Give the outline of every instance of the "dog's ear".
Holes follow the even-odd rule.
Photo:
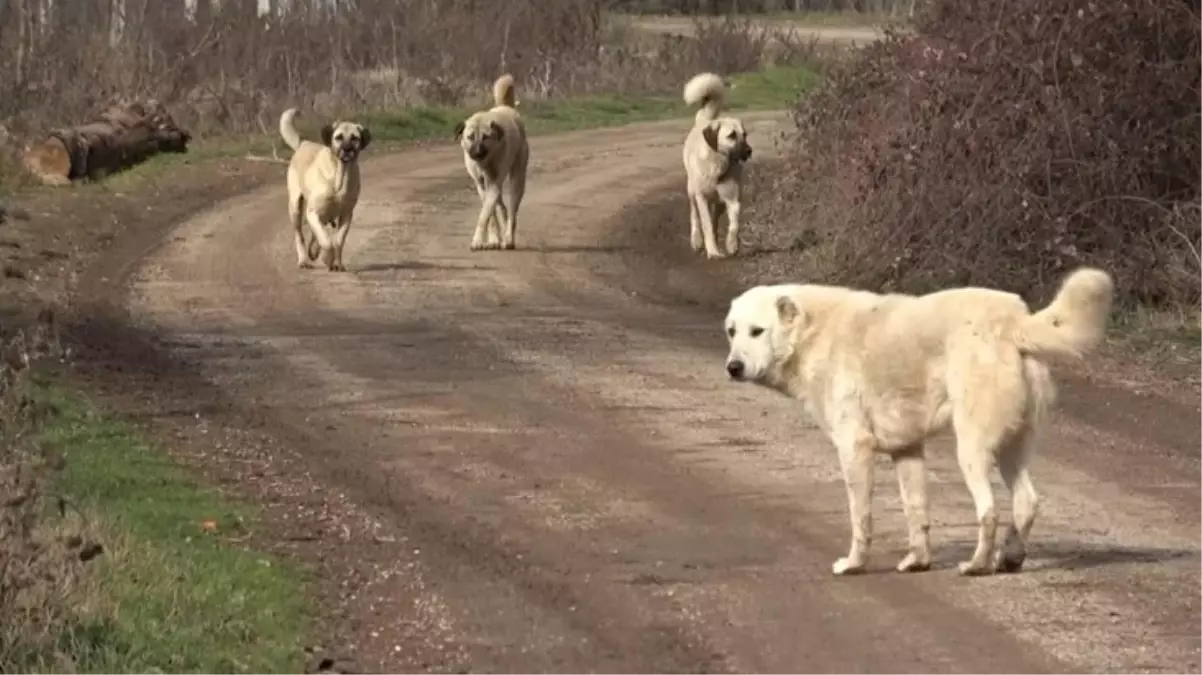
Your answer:
[[[797,321],[800,316],[801,312],[799,308],[790,296],[781,296],[777,298],[775,305],[780,324],[787,327],[791,326]]]
[[[371,133],[369,129],[361,126],[360,129],[360,149],[364,149],[370,145],[371,141]]]
[[[321,129],[320,134],[323,145],[331,146],[334,132],[334,128],[333,124],[326,124]]]
[[[497,140],[498,141],[502,140],[505,134],[503,128],[494,121],[490,122],[490,126]]]
[[[466,124],[464,121],[460,121],[454,128],[454,137],[456,141],[460,140],[465,130]]]
[[[718,127],[715,123],[710,123],[702,129],[702,134],[705,141],[714,151],[718,151]]]

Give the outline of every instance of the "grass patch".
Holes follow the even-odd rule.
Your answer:
[[[1171,310],[1137,307],[1119,309],[1114,314],[1108,331],[1111,348],[1126,356],[1138,360],[1141,364],[1183,380],[1197,377],[1202,364],[1202,317],[1196,307],[1186,310]]]
[[[304,658],[302,649],[309,625],[303,572],[273,557],[237,548],[236,542],[255,521],[255,511],[199,486],[184,468],[173,463],[124,424],[104,418],[86,404],[50,386],[39,386],[36,394],[58,409],[41,433],[42,440],[66,455],[66,467],[56,478],[57,488],[95,522],[106,551],[92,563],[76,604],[77,616],[59,642],[57,654],[29,654],[30,669],[46,669],[66,656],[75,672],[300,672]]]
[[[520,110],[531,134],[546,134],[692,116],[693,111],[682,103],[679,93],[633,96],[608,95],[546,100],[521,100]],[[454,125],[480,108],[470,107],[433,107],[383,111],[368,111],[352,116],[371,129],[373,138],[372,154],[395,144],[443,138],[451,145]],[[803,67],[775,67],[766,70],[735,75],[730,78],[737,89],[732,94],[732,109],[738,111],[783,109],[793,104],[799,95],[815,86],[821,78],[816,71]],[[167,167],[247,154],[271,155],[274,148],[279,148],[282,157],[290,153],[275,134],[248,137],[217,139],[194,143],[188,153],[158,155],[137,166],[107,179],[103,184],[119,188],[128,181],[159,173]],[[317,138],[319,119],[302,115],[297,122],[303,138]]]

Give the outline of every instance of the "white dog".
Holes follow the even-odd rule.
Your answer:
[[[725,365],[731,379],[756,383],[805,401],[810,413],[836,446],[848,493],[852,538],[849,554],[833,563],[833,573],[840,575],[863,571],[868,557],[872,533],[871,507],[874,455],[881,452],[893,458],[909,531],[909,552],[897,567],[898,571],[926,570],[931,564],[923,441],[950,425],[955,430],[957,459],[975,505],[979,537],[971,559],[958,565],[964,575],[1019,571],[1025,559],[1027,540],[1036,515],[1037,496],[1028,472],[1038,426],[1056,395],[1046,362],[1054,357],[1081,358],[1101,341],[1112,301],[1113,281],[1105,271],[1082,268],[1070,274],[1049,306],[1033,315],[1019,295],[982,288],[960,288],[921,296],[883,295],[838,287],[796,284],[753,287],[733,300],[724,323],[731,349]],[[1012,496],[1014,520],[995,559],[993,552],[998,519],[989,474],[996,463]]]
[[[530,152],[525,126],[518,112],[514,80],[510,74],[499,76],[493,86],[494,105],[490,110],[478,112],[456,125],[454,133],[462,148],[465,166],[475,185],[481,201],[481,207],[470,246],[471,250],[494,249],[514,250],[518,214],[525,191]]]
[[[691,244],[694,251],[704,250],[710,260],[738,253],[744,164],[753,156],[745,128],[740,119],[724,114],[728,87],[724,79],[714,73],[702,73],[689,80],[684,89],[684,99],[687,104],[699,106],[693,127],[685,139],[682,156],[687,178],[687,192],[690,206]],[[727,216],[726,255],[717,249],[715,225],[724,210]]]
[[[293,107],[281,115],[279,126],[281,137],[294,152],[287,169],[288,205],[290,221],[293,228],[298,268],[305,268],[321,254],[330,271],[345,271],[342,255],[361,189],[358,155],[371,143],[371,131],[356,122],[340,121],[325,125],[321,130],[321,144],[302,140],[293,122],[299,111]],[[307,247],[303,235],[303,222],[308,222],[312,237]],[[324,229],[328,224],[335,230],[332,241]]]

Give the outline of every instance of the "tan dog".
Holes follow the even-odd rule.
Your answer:
[[[837,576],[864,570],[871,543],[874,454],[890,455],[896,471],[909,532],[909,552],[895,569],[902,572],[928,569],[931,563],[924,441],[950,425],[955,433],[957,458],[975,505],[979,536],[971,559],[958,565],[962,575],[1021,570],[1038,500],[1028,471],[1038,429],[1056,395],[1046,361],[1057,357],[1080,358],[1102,341],[1113,294],[1113,281],[1107,273],[1084,267],[1070,274],[1049,306],[1033,315],[1019,295],[981,288],[961,288],[921,296],[886,295],[829,286],[791,284],[754,287],[734,299],[724,323],[731,348],[725,367],[733,380],[754,382],[804,401],[812,415],[836,446],[847,488],[852,534],[850,552],[832,565]],[[1013,518],[1001,550],[993,556],[998,518],[989,478],[995,463],[1013,498]]]
[[[341,121],[325,125],[321,131],[322,144],[301,140],[294,123],[298,111],[294,108],[285,111],[280,117],[279,130],[284,142],[294,150],[287,173],[289,217],[295,232],[295,244],[298,268],[306,268],[321,254],[330,271],[345,271],[342,254],[361,189],[358,154],[370,144],[371,136],[368,129],[357,123]],[[307,247],[305,243],[302,220],[308,223],[312,237]],[[333,240],[325,231],[327,224],[334,229]]]
[[[463,150],[465,166],[475,185],[482,203],[471,243],[470,250],[493,249],[514,249],[518,213],[525,191],[529,154],[526,130],[516,107],[513,76],[506,74],[498,78],[493,85],[494,107],[487,111],[478,112],[456,126],[454,132]]]
[[[724,210],[728,219],[726,242],[727,253],[733,255],[738,253],[744,163],[753,156],[745,128],[739,119],[722,114],[725,109],[728,87],[724,79],[714,73],[703,73],[693,77],[684,87],[684,99],[687,104],[700,106],[692,129],[686,138],[683,148],[683,160],[687,178],[687,189],[690,206],[691,244],[694,251],[705,250],[709,260],[726,257],[716,246],[715,224]]]

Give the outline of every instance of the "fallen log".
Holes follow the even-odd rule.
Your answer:
[[[185,152],[192,135],[178,126],[168,111],[159,101],[151,99],[145,102],[124,102],[111,106],[92,121],[77,126],[52,130],[39,140],[27,145],[22,153],[25,168],[47,185],[64,185],[79,179],[100,180],[105,176],[135,165],[156,154],[167,152]]]

